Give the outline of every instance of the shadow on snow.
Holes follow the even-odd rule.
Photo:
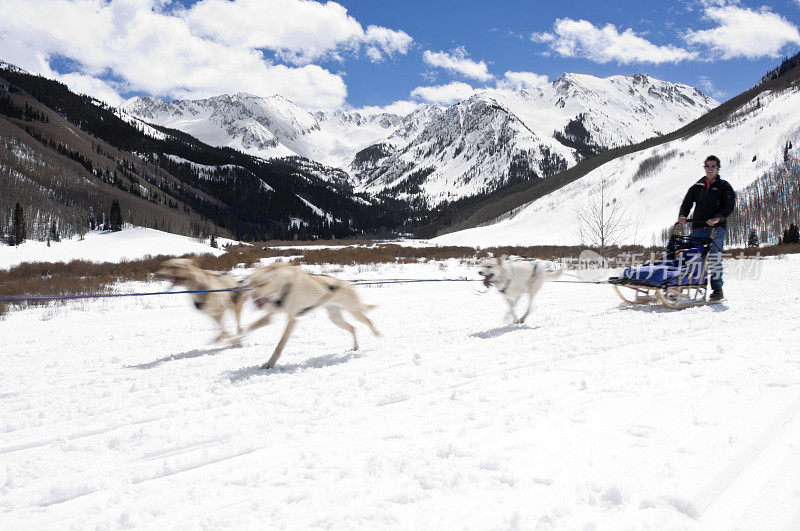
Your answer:
[[[498,337],[507,333],[522,330],[532,330],[540,327],[532,327],[526,324],[510,324],[491,329],[486,331],[473,333],[469,336],[484,339],[489,339]]]
[[[279,364],[272,369],[261,369],[261,365],[257,365],[223,373],[222,379],[226,379],[234,383],[245,381],[254,376],[265,376],[275,374],[293,373],[307,369],[314,369],[334,366],[345,363],[357,358],[363,357],[363,355],[351,350],[347,355],[330,354],[319,356],[307,359],[303,362],[287,364]]]
[[[172,355],[149,362],[137,365],[125,366],[129,368],[148,369],[156,367],[166,362],[184,359],[196,358],[207,355],[212,355],[231,348],[231,346],[224,346],[220,347],[203,349],[197,349],[177,354]]]

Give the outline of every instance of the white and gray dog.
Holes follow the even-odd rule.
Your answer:
[[[494,286],[505,298],[509,306],[509,313],[514,323],[523,323],[529,314],[534,297],[541,288],[545,281],[552,280],[559,276],[563,270],[559,269],[554,272],[548,271],[544,264],[537,260],[518,259],[510,261],[505,255],[498,258],[488,258],[479,263],[480,269],[478,273],[483,277],[483,282],[486,287]],[[514,309],[523,294],[528,294],[527,308],[520,318],[515,314]]]

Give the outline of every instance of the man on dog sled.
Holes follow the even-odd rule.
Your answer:
[[[718,157],[712,155],[707,157],[704,163],[705,176],[689,188],[680,208],[678,222],[685,224],[693,205],[694,209],[691,237],[707,237],[713,239],[709,255],[711,276],[710,283],[712,290],[709,301],[718,301],[723,299],[723,281],[722,252],[726,234],[726,218],[731,215],[734,209],[736,196],[734,190],[728,182],[720,178],[719,173],[721,165]]]

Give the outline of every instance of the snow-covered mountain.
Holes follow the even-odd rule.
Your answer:
[[[385,191],[409,200],[421,200],[429,205],[491,191],[509,182],[548,177],[606,148],[633,143],[679,128],[719,104],[698,90],[685,85],[661,81],[645,75],[615,76],[603,79],[587,75],[565,74],[551,83],[530,91],[485,90],[447,109],[423,104],[407,115],[345,111],[309,113],[279,95],[263,98],[243,93],[200,100],[166,102],[156,98],[134,98],[124,103],[119,110],[148,122],[181,130],[211,144],[231,147],[262,157],[300,156],[348,172],[352,183],[359,191],[374,192]]]
[[[433,206],[443,201],[488,192],[508,182],[547,177],[607,148],[633,143],[674,130],[704,114],[719,103],[693,87],[660,81],[646,75],[616,76],[602,79],[587,75],[565,74],[549,84],[536,89],[519,91],[493,90],[483,91],[431,117],[422,131],[404,145],[393,136],[379,146],[385,157],[361,172],[362,190],[373,191],[389,188],[406,195],[423,195]],[[397,146],[394,151],[387,148],[387,144]]]
[[[625,241],[648,245],[660,243],[662,232],[676,221],[680,204],[688,188],[703,176],[702,165],[706,156],[716,154],[722,161],[721,175],[738,191],[744,190],[761,176],[784,163],[788,156],[797,157],[795,146],[800,146],[800,116],[796,111],[800,106],[800,74],[794,72],[793,77],[774,81],[772,87],[761,91],[754,89],[726,103],[713,113],[725,113],[722,118],[707,119],[709,123],[692,133],[678,135],[670,141],[618,157],[600,166],[572,183],[514,210],[483,226],[440,236],[434,240],[442,244],[475,245],[503,245],[574,244],[583,243],[579,234],[578,210],[596,200],[599,191],[603,189],[607,204],[625,205],[625,217],[629,224]]]
[[[136,97],[125,102],[118,109],[124,113],[153,124],[181,130],[211,145],[231,147],[249,154],[265,158],[301,156],[324,165],[346,169],[355,152],[393,133],[401,123],[401,116],[389,113],[367,113],[340,111],[310,113],[278,94],[264,98],[244,93],[224,95],[202,100],[178,100],[170,102],[151,97]]]

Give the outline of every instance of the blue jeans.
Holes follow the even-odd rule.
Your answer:
[[[712,289],[721,289],[723,285],[723,277],[722,256],[723,248],[726,236],[726,229],[722,228],[711,229],[709,228],[695,228],[691,230],[690,236],[695,237],[712,237],[712,230],[714,234],[709,254],[709,265],[710,283]]]

